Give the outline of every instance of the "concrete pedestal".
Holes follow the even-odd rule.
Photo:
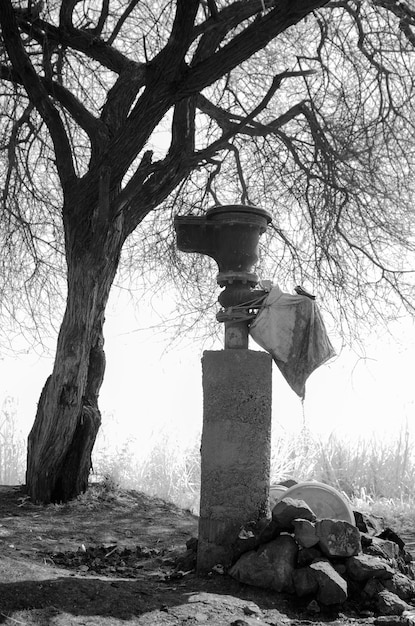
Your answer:
[[[250,521],[256,521],[267,514],[270,473],[272,371],[272,359],[268,353],[241,349],[205,352],[202,358],[204,411],[201,456],[201,494],[197,567],[199,573],[210,571],[215,564],[229,565],[232,557],[232,544],[235,540],[241,527]]]

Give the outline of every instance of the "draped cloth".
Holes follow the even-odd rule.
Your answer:
[[[305,383],[310,374],[329,359],[334,356],[335,352],[327,334],[321,314],[315,301],[305,296],[283,293],[279,286],[274,286],[266,297],[262,307],[255,318],[250,327],[250,334],[255,341],[271,355],[291,388],[304,400],[305,394]]]

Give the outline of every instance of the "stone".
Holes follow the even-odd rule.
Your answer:
[[[242,532],[239,532],[238,536],[232,546],[233,561],[239,558],[243,554],[249,551],[255,550],[260,544],[257,536],[248,534],[244,537]]]
[[[364,533],[360,532],[361,543],[363,552],[366,552],[366,549],[367,547],[372,545],[372,536],[366,533]]]
[[[318,584],[317,601],[327,606],[335,604],[340,604],[346,601],[348,596],[347,591],[347,581],[339,575],[328,561],[321,560],[311,564],[309,567],[315,575]]]
[[[305,519],[296,519],[292,522],[294,530],[294,535],[297,542],[301,547],[308,548],[312,547],[318,543],[319,539],[316,532],[315,524],[309,520]]]
[[[293,573],[293,583],[295,592],[298,597],[301,597],[309,595],[314,594],[318,591],[318,583],[317,578],[314,571],[307,566],[306,567],[295,569]]]
[[[363,589],[364,594],[371,599],[372,599],[378,596],[379,592],[385,589],[384,581],[378,578],[370,578],[366,583]]]
[[[336,557],[349,557],[357,555],[361,552],[361,543],[359,530],[354,526],[348,522],[341,520],[324,519],[316,522],[315,526],[316,534],[319,539],[319,546],[325,556]]]
[[[299,483],[294,479],[285,479],[287,480],[280,481],[278,484],[285,487],[289,488]]]
[[[322,552],[316,547],[312,547],[310,548],[304,548],[299,550],[297,563],[298,567],[302,567],[308,565],[314,561],[322,557]]]
[[[298,500],[288,497],[280,500],[276,503],[272,511],[272,519],[279,527],[281,531],[286,531],[291,532],[293,529],[293,520],[298,519],[303,519],[311,521],[315,521],[316,517],[308,505],[302,500]]]
[[[377,609],[381,615],[400,615],[406,610],[411,608],[405,601],[401,599],[395,594],[385,589],[378,594],[377,601]]]
[[[243,611],[245,615],[250,616],[254,616],[258,618],[261,614],[261,610],[256,605],[255,609],[248,605],[247,605],[243,607]]]
[[[392,567],[384,560],[370,555],[360,554],[359,555],[351,557],[346,560],[346,566],[347,574],[353,579],[357,581],[365,581],[371,578],[379,578],[384,579],[393,577],[394,571]]]
[[[403,574],[399,572],[395,572],[392,578],[384,582],[384,585],[387,590],[392,592],[396,595],[403,600],[408,601],[412,600],[415,596],[415,582]]]
[[[375,535],[381,533],[384,529],[384,520],[382,517],[371,514],[362,513],[357,511],[353,511],[354,516],[356,525],[360,532],[365,533],[369,535]]]
[[[404,549],[402,550],[400,550],[400,557],[403,561],[403,562],[407,564],[411,564],[414,560],[412,553]]]
[[[400,550],[404,550],[405,543],[404,542],[394,531],[389,528],[387,528],[377,535],[379,538],[389,540],[394,542],[398,545]]]
[[[285,591],[292,591],[292,575],[297,561],[298,547],[294,539],[288,535],[281,535],[274,540],[259,547],[258,550],[245,553],[238,560],[228,571],[230,576],[243,583],[259,587],[272,589],[278,592]]]
[[[340,562],[332,562],[332,565],[333,567],[340,576],[345,577],[346,573],[346,566],[344,563]]]
[[[279,526],[271,519],[265,517],[254,523],[246,524],[241,528],[235,541],[232,547],[233,557],[233,563],[243,554],[249,551],[255,550],[262,544],[270,542],[280,534]]]
[[[271,519],[265,527],[260,531],[259,538],[259,542],[260,544],[269,542],[276,538],[280,533],[280,528],[275,521]]]
[[[195,569],[196,565],[196,552],[192,549],[188,549],[184,554],[179,556],[176,561],[176,570],[178,570],[187,572]]]
[[[245,618],[247,607],[252,611],[252,614],[261,615],[261,610],[256,603],[231,595],[218,594],[207,592],[199,592],[197,593],[191,593],[188,598],[187,603],[194,605],[198,605],[201,607],[209,607],[216,611],[223,611],[234,616],[235,620],[240,615]]]
[[[398,544],[393,541],[379,538],[380,537],[371,537],[370,544],[365,547],[364,552],[373,556],[377,556],[388,559],[392,560],[396,560],[399,556],[400,550]]]

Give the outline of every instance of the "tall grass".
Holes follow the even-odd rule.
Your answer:
[[[349,438],[333,434],[323,440],[305,428],[296,432],[288,432],[276,427],[273,434],[271,461],[271,483],[278,483],[290,478],[298,481],[317,480],[333,486],[348,496],[359,510],[369,510],[377,514],[401,520],[403,525],[415,522],[415,444],[408,428],[403,428],[393,437],[384,438],[373,434],[365,438]],[[105,481],[107,485],[136,489],[171,501],[182,507],[198,512],[200,485],[200,434],[189,441],[184,441],[170,428],[139,437],[129,436],[114,446],[116,424],[110,415],[106,415],[93,455],[94,477]],[[16,400],[8,396],[0,408],[0,484],[18,484],[24,482],[26,453],[26,439],[18,425]]]
[[[26,450],[26,439],[18,425],[17,414],[17,400],[7,395],[0,409],[0,484],[8,485],[21,484],[24,480],[25,472]]]
[[[396,437],[382,438],[373,433],[365,438],[349,438],[332,434],[324,440],[305,429],[297,433],[286,433],[282,430],[274,436],[271,464],[271,482],[277,483],[287,478],[293,478],[297,480],[317,480],[333,486],[346,494],[351,498],[357,498],[365,494],[365,499],[415,499],[415,448],[414,441],[407,428],[397,432]]]
[[[373,434],[367,438],[349,439],[332,434],[324,440],[305,429],[295,432],[287,432],[278,428],[273,435],[271,462],[271,485],[291,478],[297,481],[317,480],[333,486],[345,494],[363,510],[388,507],[388,502],[393,502],[395,510],[415,509],[415,444],[407,428],[392,438],[384,439]],[[184,446],[170,431],[160,431],[147,448],[136,439],[130,438],[114,451],[106,447],[105,438],[99,441],[95,455],[94,468],[98,475],[115,484],[144,491],[149,494],[162,497],[197,513],[200,487],[200,436]]]
[[[143,491],[152,496],[156,496],[171,501],[184,508],[189,509],[196,513],[200,487],[200,465],[199,452],[200,444],[198,440],[185,444],[172,433],[167,430],[161,430],[151,436],[149,441],[143,442],[139,438],[130,436],[114,448],[109,448],[104,431],[99,437],[93,457],[93,463],[94,473],[97,479],[103,480],[108,484]]]

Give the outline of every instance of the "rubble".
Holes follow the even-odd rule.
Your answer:
[[[412,564],[412,556],[405,550],[403,541],[390,529],[383,530],[380,518],[355,513],[356,525],[343,520],[333,519],[319,519],[306,502],[287,497],[278,501],[273,508],[271,521],[263,522],[256,528],[251,525],[247,534],[242,529],[235,547],[234,563],[227,573],[240,582],[255,586],[294,594],[303,600],[306,607],[313,607],[317,611],[325,607],[336,608],[344,605],[348,600],[366,612],[388,620],[398,619],[407,614],[414,614],[415,600],[415,585]],[[246,534],[250,540],[240,541]]]
[[[324,555],[331,557],[351,557],[361,552],[361,545],[360,534],[357,528],[347,522],[340,520],[324,519],[316,522],[315,528],[319,546]]]
[[[371,578],[376,578],[385,579],[393,577],[394,570],[385,559],[364,554],[360,554],[356,556],[349,558],[346,563],[347,572],[351,578],[359,582],[368,580]]]
[[[304,519],[295,519],[292,523],[294,530],[294,535],[296,540],[300,547],[306,548],[310,548],[314,546],[319,542],[319,538],[316,531],[316,526],[311,521]]]
[[[276,503],[272,511],[272,519],[279,528],[280,531],[291,531],[293,528],[293,521],[299,519],[307,520],[312,522],[316,520],[316,516],[305,502],[301,500],[295,500],[288,497],[280,500]]]
[[[339,575],[329,561],[318,561],[313,563],[309,567],[315,577],[318,585],[317,596],[317,601],[327,606],[335,604],[342,604],[347,598],[347,581]]]
[[[289,535],[281,535],[276,539],[263,545],[257,550],[252,550],[242,555],[228,573],[238,581],[260,587],[269,588],[279,592],[284,591],[291,591],[293,587],[292,574],[296,565],[298,552],[298,546],[293,538]]]
[[[400,615],[406,610],[411,608],[406,602],[401,599],[395,594],[385,589],[378,593],[377,598],[377,607],[380,614],[385,615]]]

